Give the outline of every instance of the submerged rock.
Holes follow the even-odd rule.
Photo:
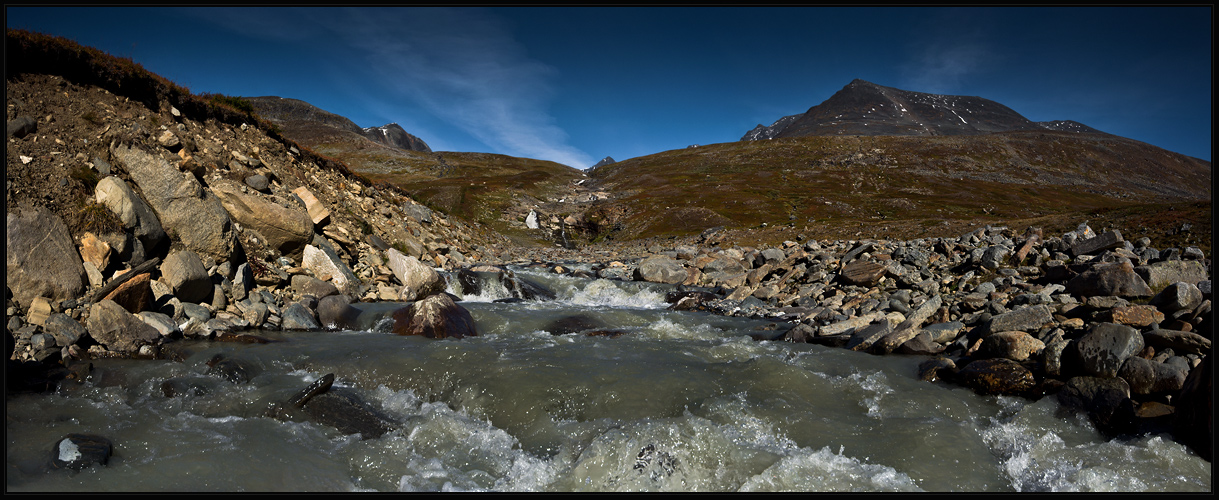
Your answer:
[[[400,335],[421,335],[429,338],[440,339],[451,337],[458,338],[477,335],[473,319],[467,310],[454,302],[450,296],[442,293],[433,295],[393,312],[393,333]]]
[[[94,464],[105,466],[112,454],[113,446],[111,441],[101,436],[90,434],[79,434],[73,433],[60,440],[53,446],[51,454],[51,467],[58,469],[65,469],[80,470]]]

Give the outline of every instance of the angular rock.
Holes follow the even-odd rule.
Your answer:
[[[641,261],[635,271],[635,278],[640,281],[671,284],[681,284],[687,277],[688,273],[680,262],[664,255],[654,255]]]
[[[956,338],[964,328],[964,324],[959,321],[951,321],[953,322],[939,323],[926,326],[922,330],[930,335],[930,340],[939,343],[948,343],[956,339]]]
[[[262,192],[267,192],[269,188],[269,180],[265,175],[259,174],[255,174],[245,178],[246,185],[255,190]]]
[[[211,301],[214,288],[209,276],[198,254],[189,250],[182,250],[168,254],[160,267],[163,280],[172,287],[174,295],[184,302],[198,303]]]
[[[1025,393],[1034,387],[1036,383],[1033,373],[1017,362],[1004,358],[975,360],[961,368],[956,375],[956,379],[961,383],[971,388],[978,394],[998,394],[1017,395]]]
[[[431,267],[423,264],[417,258],[405,255],[395,249],[390,248],[386,253],[388,258],[388,266],[403,285],[399,300],[408,301],[413,301],[444,291],[446,285],[443,278]]]
[[[158,331],[162,337],[168,337],[180,332],[179,326],[174,322],[172,318],[165,314],[151,311],[142,311],[136,314],[141,320]]]
[[[392,332],[399,335],[421,335],[432,339],[461,338],[468,336],[477,336],[474,321],[467,310],[454,302],[447,294],[435,294],[419,300],[407,307],[394,311]]]
[[[311,311],[306,307],[300,303],[292,303],[282,311],[281,328],[285,330],[319,330],[321,327]]]
[[[1125,360],[1141,352],[1144,346],[1143,337],[1139,332],[1132,327],[1110,323],[1100,323],[1092,327],[1089,332],[1077,341],[1077,351],[1081,359],[1084,372],[1089,375],[1099,377],[1116,377],[1118,371]]]
[[[1182,310],[1193,310],[1201,304],[1204,298],[1201,290],[1194,284],[1183,282],[1176,282],[1166,287],[1158,294],[1150,300],[1149,304],[1158,307],[1167,314]]]
[[[921,331],[920,327],[925,322],[939,309],[942,303],[942,298],[937,294],[923,303],[890,333],[875,343],[872,347],[873,352],[884,354],[891,352],[908,341],[916,337]]]
[[[323,298],[332,295],[337,295],[339,292],[335,286],[328,282],[320,280],[311,276],[297,274],[292,276],[290,281],[292,289],[301,295],[311,295],[317,298]]]
[[[1072,254],[1076,256],[1083,255],[1091,255],[1106,250],[1117,248],[1122,246],[1124,241],[1120,232],[1116,230],[1109,230],[1095,237],[1091,238],[1077,240],[1071,247]]]
[[[96,236],[91,232],[86,232],[81,237],[80,253],[83,261],[91,263],[99,269],[106,269],[110,263],[111,249],[110,245]]]
[[[134,314],[147,309],[152,305],[151,278],[151,273],[143,273],[124,282],[104,297],[105,300],[111,300],[117,303],[129,312]]]
[[[6,133],[8,136],[20,139],[31,133],[34,133],[37,129],[37,121],[29,116],[23,115],[10,120],[6,124]]]
[[[358,290],[361,283],[344,261],[327,246],[318,247],[313,245],[306,245],[302,259],[302,266],[311,271],[316,278],[332,282],[343,294],[359,295]]]
[[[1181,260],[1172,260],[1153,263],[1145,266],[1140,266],[1134,270],[1151,289],[1161,289],[1177,282],[1183,282],[1196,285],[1200,282],[1208,279],[1206,268],[1200,261],[1192,260],[1185,261]]]
[[[262,235],[268,246],[275,249],[284,255],[298,257],[300,253],[313,237],[313,223],[308,213],[304,210],[285,207],[257,195],[243,193],[238,184],[231,181],[222,180],[212,183],[211,189],[231,218],[246,228]]]
[[[1197,333],[1173,330],[1156,329],[1142,334],[1144,343],[1158,350],[1170,349],[1179,354],[1193,354],[1201,356],[1210,354],[1212,347],[1212,340]]]
[[[90,336],[109,350],[115,352],[130,354],[136,354],[142,346],[159,344],[161,336],[159,332],[134,315],[128,312],[115,302],[108,300],[103,300],[92,304],[86,325]]]
[[[1076,296],[1092,296],[1149,297],[1153,295],[1152,289],[1148,285],[1134,270],[1131,264],[1127,261],[1097,264],[1069,280],[1066,285],[1066,292]]]
[[[49,334],[54,338],[56,346],[63,347],[75,344],[78,340],[87,334],[87,329],[73,318],[63,313],[54,313],[49,315],[44,325],[44,331]]]
[[[1029,306],[993,316],[985,326],[984,333],[1007,331],[1034,331],[1049,323],[1053,322],[1053,309],[1048,305],[1042,304],[1040,305]]]
[[[124,164],[132,179],[136,182],[149,206],[154,210],[166,234],[180,241],[187,249],[212,257],[220,262],[229,260],[236,243],[236,232],[227,212],[210,190],[204,189],[193,174],[182,172],[159,157],[126,145],[121,145],[112,149],[112,154]]]
[[[308,214],[314,225],[319,227],[325,224],[329,220],[330,214],[329,210],[317,199],[307,187],[302,186],[292,191],[295,194],[304,202]]]
[[[985,358],[1004,358],[1016,361],[1024,361],[1045,348],[1045,343],[1022,331],[1007,331],[994,333],[984,338],[978,351],[978,356]]]
[[[886,268],[883,264],[865,261],[857,261],[846,265],[839,276],[844,281],[849,284],[868,287],[875,286],[884,275]]]
[[[1138,327],[1144,327],[1160,323],[1164,321],[1164,314],[1151,305],[1130,305],[1132,306],[1115,307],[1099,315],[1098,319],[1101,321],[1127,325]]]
[[[86,278],[81,258],[63,221],[48,210],[41,207],[22,207],[8,213],[6,219],[6,284],[19,304],[28,304],[36,297],[47,297],[57,300],[79,297],[85,290]]]
[[[851,350],[858,351],[864,351],[869,349],[877,342],[889,335],[893,330],[893,325],[886,320],[881,319],[875,322],[859,328],[852,334],[850,339],[844,347]]]
[[[820,327],[818,335],[825,336],[844,334],[853,332],[855,329],[863,327],[885,318],[885,313],[877,311],[875,312],[859,316],[825,326]]]

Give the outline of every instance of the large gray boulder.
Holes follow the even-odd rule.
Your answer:
[[[636,280],[658,283],[680,284],[687,278],[688,274],[684,266],[676,260],[664,255],[654,255],[641,261],[636,268],[635,275]]]
[[[1131,263],[1127,261],[1110,263],[1101,263],[1095,265],[1071,279],[1066,285],[1066,292],[1076,296],[1108,296],[1131,297],[1149,297],[1153,295],[1152,289],[1148,285],[1135,271]]]
[[[1111,323],[1101,323],[1092,327],[1090,331],[1077,341],[1077,349],[1085,372],[1089,375],[1099,377],[1116,377],[1119,369],[1126,360],[1142,351],[1144,346],[1143,335],[1137,330],[1129,326]]]
[[[299,258],[304,246],[310,243],[313,235],[313,222],[304,208],[292,208],[286,207],[255,194],[248,194],[242,191],[241,185],[231,181],[219,181],[212,184],[211,189],[231,217],[245,228],[257,232],[266,240],[267,245],[285,255]]]
[[[316,246],[311,244],[305,246],[302,259],[302,266],[311,271],[316,278],[331,282],[343,293],[355,296],[359,295],[360,281],[341,258],[327,245]]]
[[[172,287],[174,295],[182,301],[191,303],[210,302],[215,289],[206,270],[200,258],[195,252],[188,250],[181,250],[169,254],[161,264],[160,268],[163,280]]]
[[[110,176],[99,181],[95,189],[95,198],[97,202],[103,205],[116,214],[123,224],[143,245],[146,251],[151,251],[165,239],[166,235],[154,211],[127,183],[117,176]]]
[[[444,291],[445,287],[444,279],[432,268],[424,264],[415,257],[405,255],[395,249],[391,248],[386,252],[388,259],[388,266],[403,285],[399,298],[404,301],[414,301]]]
[[[103,300],[92,305],[86,325],[90,336],[99,343],[105,346],[108,351],[130,354],[138,353],[141,347],[158,343],[161,338],[160,332],[113,301]]]
[[[8,213],[6,219],[6,284],[19,304],[28,305],[36,297],[47,297],[53,300],[59,300],[81,296],[85,289],[86,278],[82,260],[66,226],[60,218],[43,207],[22,207]]]
[[[1176,282],[1183,282],[1197,285],[1199,281],[1207,280],[1207,274],[1205,266],[1201,262],[1194,260],[1171,260],[1167,261],[1156,262],[1146,266],[1140,266],[1134,270],[1146,283],[1151,289],[1160,289]]]
[[[1127,359],[1122,365],[1118,372],[1118,376],[1126,381],[1133,393],[1142,395],[1158,393],[1167,393],[1174,394],[1181,390],[1188,372],[1172,365],[1135,356]]]
[[[1203,300],[1203,295],[1196,285],[1185,282],[1176,282],[1166,287],[1148,303],[1154,305],[1167,314],[1171,314],[1177,311],[1184,310],[1192,310],[1201,304]]]
[[[182,172],[163,159],[136,148],[125,145],[120,145],[112,149],[112,154],[123,163],[149,204],[156,213],[166,234],[171,238],[180,241],[187,249],[215,258],[218,262],[230,260],[236,240],[235,230],[229,216],[217,198],[200,184],[193,174]]]

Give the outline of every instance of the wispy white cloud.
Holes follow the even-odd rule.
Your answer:
[[[372,96],[391,106],[396,102],[409,101],[488,146],[493,152],[549,160],[581,169],[594,163],[595,159],[567,143],[568,136],[547,110],[554,95],[553,81],[559,75],[556,69],[530,58],[505,21],[482,9],[388,7],[349,9],[268,9],[260,11],[242,9],[239,15],[228,15],[221,21],[235,30],[291,42],[321,34],[333,53],[347,52],[351,57],[338,66],[366,73],[379,81],[367,89],[344,89],[353,92],[389,89],[389,95]]]
[[[988,58],[988,51],[983,45],[966,43],[956,44],[949,42],[941,42],[928,45],[902,70],[906,88],[922,92],[946,94],[954,93],[960,89],[964,79],[978,71]]]

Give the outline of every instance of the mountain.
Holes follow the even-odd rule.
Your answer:
[[[400,126],[396,123],[390,123],[390,124],[378,127],[369,127],[362,130],[365,136],[376,142],[401,149],[426,152],[431,152],[429,146],[421,139],[408,133]]]
[[[981,97],[943,95],[903,90],[856,79],[822,103],[811,108],[803,114],[783,117],[769,127],[759,125],[744,135],[743,140],[756,140],[788,137],[858,135],[865,136],[918,136],[977,135],[1001,132],[1049,130],[1086,133],[1103,133],[1074,121],[1033,122],[1004,105]]]
[[[585,171],[590,172],[600,167],[611,164],[615,163],[615,161],[612,157],[608,156],[606,157],[587,169]]]

